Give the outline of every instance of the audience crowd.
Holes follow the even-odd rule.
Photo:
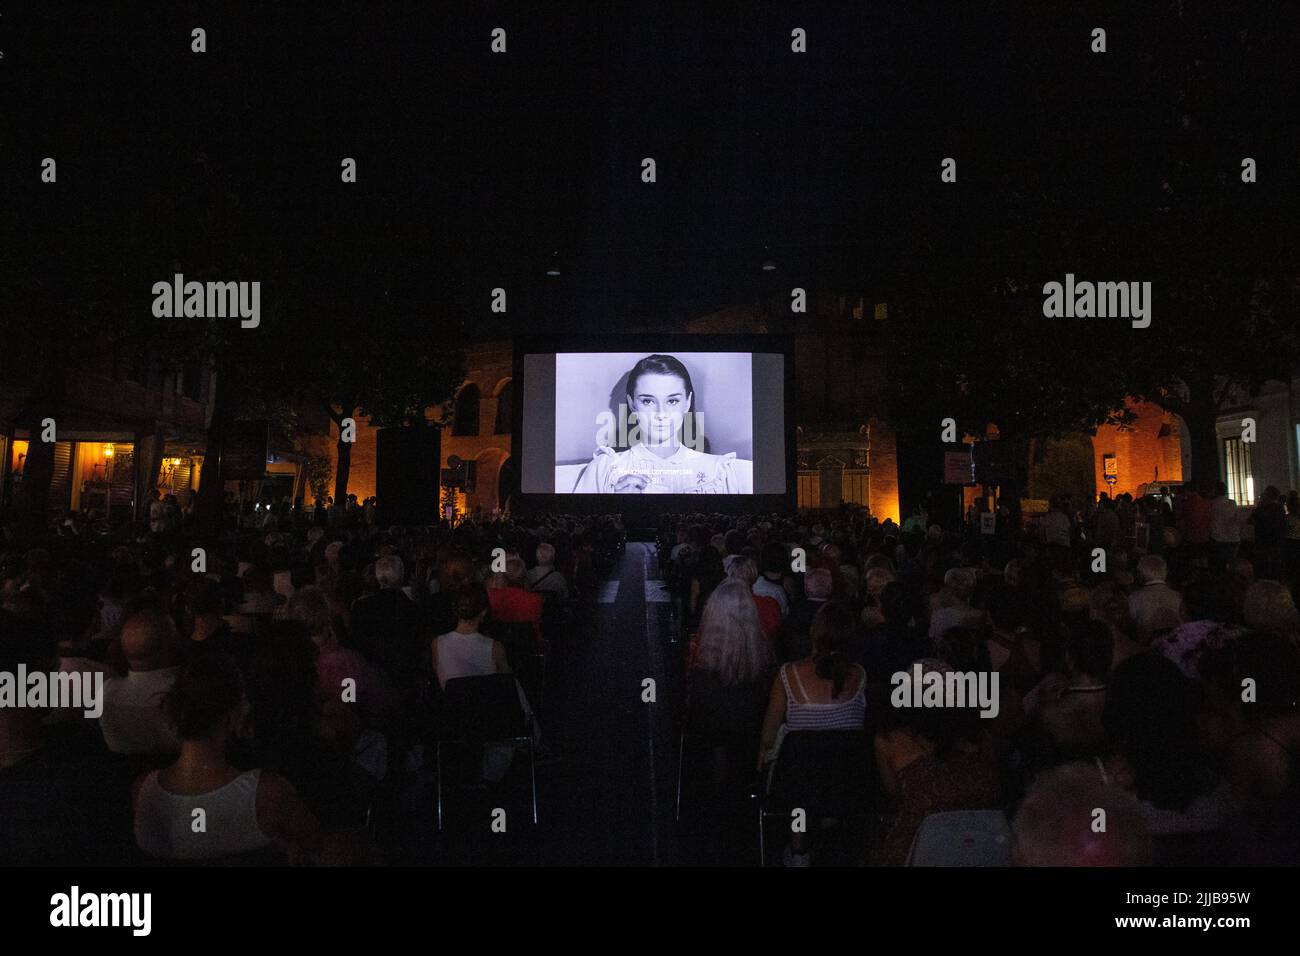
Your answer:
[[[925,861],[918,849],[953,819],[1004,830],[981,862],[1063,865],[1168,863],[1269,864],[1300,862],[1300,618],[1293,598],[1300,573],[1300,500],[1268,488],[1252,511],[1240,510],[1220,489],[1052,504],[1017,530],[1003,512],[992,535],[978,517],[945,529],[918,507],[901,525],[856,510],[756,515],[662,515],[657,557],[684,657],[680,728],[707,743],[695,789],[705,807],[750,822],[753,795],[768,797],[793,741],[850,741],[869,772],[850,805],[819,803],[819,763],[799,763],[810,812],[806,833],[780,828],[779,859],[796,867],[824,858],[884,866]],[[378,528],[372,508],[339,509],[332,521],[288,505],[208,538],[190,529],[189,515],[160,513],[112,535],[70,518],[41,541],[0,540],[0,673],[67,672],[103,679],[102,713],[92,720],[71,709],[0,706],[0,857],[17,864],[217,862],[376,863],[404,839],[397,807],[432,761],[429,716],[449,680],[517,673],[521,711],[533,717],[543,688],[524,674],[597,601],[602,581],[616,568],[627,536],[617,516],[475,518],[423,528]],[[900,707],[890,701],[899,683],[952,674],[996,675],[996,707]],[[519,763],[512,747],[489,747],[479,769],[490,785]]]

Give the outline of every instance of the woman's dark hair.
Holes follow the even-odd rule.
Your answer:
[[[987,634],[983,628],[958,626],[945,630],[937,640],[936,647],[938,657],[957,672],[985,672],[992,671],[992,667],[987,644]]]
[[[171,690],[163,699],[163,710],[182,740],[199,740],[210,736],[221,721],[238,708],[245,695],[243,678],[233,656],[222,652],[195,654],[181,669]]]
[[[892,624],[905,624],[914,616],[919,616],[916,612],[916,603],[911,592],[904,584],[896,580],[886,584],[879,596],[879,607],[886,621]]]
[[[891,707],[882,708],[879,727],[884,730],[904,729],[932,743],[936,758],[946,758],[960,742],[979,743],[982,735],[982,721],[975,707]],[[979,632],[969,628],[953,628],[946,632],[942,641],[968,644],[972,639],[978,639]],[[914,663],[906,672],[912,678],[917,665],[921,666],[923,675],[933,672],[944,673],[942,663],[935,660],[922,660]],[[967,645],[958,657],[967,660],[977,660],[980,654]]]
[[[1193,683],[1166,656],[1141,652],[1116,666],[1108,679],[1102,721],[1110,750],[1129,759],[1135,770],[1137,796],[1163,809],[1186,810],[1194,798],[1212,789],[1214,782],[1208,763],[1198,746],[1197,700]]]
[[[694,396],[693,384],[689,373],[684,364],[674,357],[660,354],[655,354],[646,357],[637,362],[627,374],[627,395],[634,396],[638,378],[643,374],[656,374],[671,375],[681,378],[688,396]]]
[[[1069,621],[1066,650],[1076,669],[1083,674],[1104,680],[1112,665],[1113,651],[1113,641],[1109,626],[1104,621],[1085,619]]]
[[[838,698],[841,693],[848,673],[850,663],[846,655],[846,650],[855,632],[855,620],[851,609],[843,601],[829,601],[817,611],[810,628],[810,634],[817,676],[833,681],[833,696]]]
[[[477,582],[469,582],[456,591],[452,599],[452,609],[458,620],[468,621],[477,618],[485,612],[489,605],[488,595],[484,586]]]
[[[1008,585],[999,583],[989,588],[984,596],[983,607],[994,625],[1004,631],[1013,632],[1023,624],[1025,619],[1023,601],[1020,594]]]

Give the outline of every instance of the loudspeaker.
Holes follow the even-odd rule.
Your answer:
[[[381,526],[434,524],[438,521],[439,503],[440,431],[430,426],[406,426],[380,429],[377,433],[376,475],[377,519]]]

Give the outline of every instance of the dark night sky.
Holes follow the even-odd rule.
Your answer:
[[[900,238],[919,228],[942,237],[937,259],[977,246],[982,223],[998,213],[1001,197],[987,185],[1018,150],[1060,154],[1063,188],[1121,216],[1128,198],[1157,186],[1142,161],[1125,165],[1089,142],[1133,142],[1135,155],[1160,155],[1169,111],[1151,77],[1168,45],[1200,50],[1225,75],[1240,79],[1202,107],[1222,125],[1213,140],[1230,158],[1245,139],[1258,152],[1281,147],[1297,112],[1288,68],[1280,61],[1237,70],[1229,38],[1172,24],[1174,3],[1153,2],[1143,15],[1092,14],[1072,5],[1021,3],[666,4],[540,3],[248,4],[6,4],[1,21],[0,170],[12,239],[53,219],[112,241],[126,213],[152,189],[202,204],[204,179],[232,178],[252,245],[278,244],[310,270],[378,237],[398,238],[397,280],[408,297],[487,322],[487,290],[499,284],[511,290],[511,322],[584,330],[667,323],[757,296],[766,282],[867,290],[884,296],[907,262]],[[960,157],[960,186],[941,186],[937,163],[946,154]],[[60,162],[57,197],[37,181],[41,156]],[[1088,53],[1090,28],[1108,26],[1110,53]],[[808,29],[810,53],[791,54],[789,33],[795,25]],[[496,25],[508,30],[508,54],[489,54],[489,34]],[[559,249],[565,275],[557,282],[542,275],[551,251]],[[358,159],[358,185],[339,183],[339,160]],[[185,262],[196,236],[160,237]],[[659,183],[640,183],[641,157],[657,158]],[[782,268],[774,278],[757,270],[767,245]],[[192,27],[208,30],[208,53],[190,53]],[[1260,4],[1259,23],[1277,22],[1281,4]],[[167,275],[168,263],[148,264],[145,273]]]

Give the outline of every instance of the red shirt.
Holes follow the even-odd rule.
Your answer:
[[[754,596],[760,627],[766,637],[773,640],[780,630],[782,622],[782,616],[779,603],[774,598],[758,595]]]
[[[543,598],[541,594],[530,592],[518,587],[488,588],[489,605],[493,619],[502,622],[540,622],[543,609]]]

